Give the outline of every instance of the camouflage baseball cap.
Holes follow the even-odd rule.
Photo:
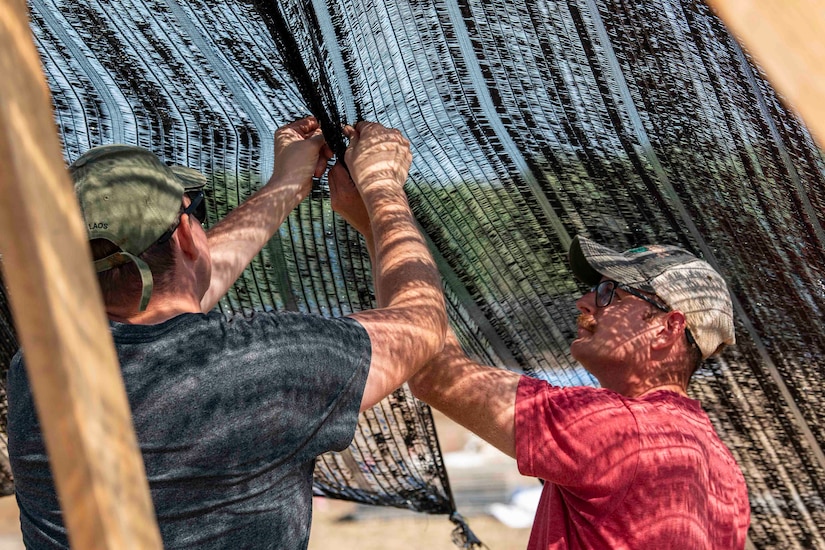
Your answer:
[[[666,245],[649,245],[631,249],[621,253],[577,235],[569,248],[569,260],[572,271],[577,278],[588,285],[596,285],[604,276],[630,287],[657,295],[673,310],[681,311],[685,316],[687,326],[701,351],[703,359],[715,354],[725,345],[735,343],[732,305],[727,285],[719,273],[709,264],[682,248]]]
[[[184,193],[201,189],[206,183],[205,177],[198,171],[180,166],[168,166],[160,161],[155,154],[144,148],[127,145],[108,145],[94,148],[85,153],[68,167],[75,185],[75,190],[88,231],[89,239],[107,239],[121,250],[95,262],[96,271],[101,272],[131,262],[135,263],[141,274],[143,289],[140,305],[141,312],[145,309],[153,288],[152,275],[148,265],[138,257],[149,248],[172,226],[180,213]]]

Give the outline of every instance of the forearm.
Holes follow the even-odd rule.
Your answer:
[[[246,267],[275,233],[289,214],[302,199],[300,191],[302,183],[298,180],[291,182],[282,177],[278,181],[274,175],[268,183],[251,197],[235,208],[224,218],[207,232],[207,236],[212,264],[212,273],[209,288],[201,301],[201,307],[204,312],[210,311],[238,278]]]
[[[415,223],[405,196],[399,186],[396,191],[382,191],[380,196],[365,195],[372,224],[374,240],[373,267],[375,292],[380,308],[355,313],[351,315],[365,327],[373,344],[370,372],[362,401],[361,410],[369,408],[395,389],[417,371],[443,347],[447,321],[444,301],[439,275],[434,261]]]
[[[370,260],[372,278],[373,282],[373,287],[377,307],[381,308],[386,306],[388,302],[386,298],[382,294],[382,287],[376,283],[377,279],[376,271],[378,266],[376,258],[375,245],[370,232],[370,236],[368,239],[365,235],[365,240]]]
[[[417,371],[443,347],[447,324],[445,305],[438,269],[416,224],[403,189],[412,160],[409,142],[397,130],[389,129],[375,123],[361,122],[354,128],[345,129],[350,140],[345,159],[359,197],[353,196],[351,188],[341,184],[350,181],[339,169],[334,176],[337,203],[348,219],[366,238],[372,256],[374,284],[379,308],[355,313],[350,316],[360,322],[369,335],[372,346],[371,366],[361,405],[362,410],[372,406],[395,389]]]
[[[415,310],[417,317],[421,319],[423,332],[419,334],[420,341],[409,344],[420,348],[421,364],[442,348],[447,325],[445,305],[438,268],[415,221],[403,189],[381,187],[365,191],[365,200],[370,217],[371,230],[365,237],[371,256],[376,297],[379,306]]]
[[[371,271],[373,282],[373,286],[377,307],[381,308],[386,306],[386,300],[380,293],[380,289],[376,282],[376,272],[378,265],[374,239],[371,224],[367,223],[366,228],[358,232],[363,236],[368,253],[371,267]]]
[[[515,457],[515,399],[520,376],[510,371],[481,365],[467,357],[458,344],[449,339],[443,351],[418,371],[407,383],[415,396],[474,433],[509,456]]]
[[[274,171],[268,182],[251,197],[235,208],[222,220],[207,233],[212,265],[210,285],[201,302],[202,312],[210,311],[279,228],[291,210],[310,192],[312,175],[317,177],[322,174],[329,156],[321,152],[324,142],[317,120],[313,117],[306,117],[279,128],[274,134]]]

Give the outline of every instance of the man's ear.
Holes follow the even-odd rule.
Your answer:
[[[199,256],[200,251],[196,245],[194,232],[189,215],[187,214],[183,214],[175,234],[179,247],[184,255],[191,260],[195,259]]]
[[[671,311],[666,314],[662,320],[662,324],[658,331],[652,344],[654,349],[664,349],[673,345],[682,338],[686,325],[686,320],[684,314],[680,311]]]

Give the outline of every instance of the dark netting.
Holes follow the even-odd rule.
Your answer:
[[[581,233],[621,248],[657,241],[683,245],[715,265],[731,283],[739,344],[701,370],[691,387],[738,460],[748,482],[753,519],[749,537],[757,548],[825,548],[825,429],[821,326],[825,304],[825,163],[809,133],[786,108],[752,62],[702,2],[669,0],[654,3],[616,0],[432,0],[143,1],[36,1],[32,2],[32,29],[44,64],[67,162],[98,143],[125,142],[150,147],[166,160],[199,168],[208,175],[209,220],[212,224],[261,185],[272,171],[272,136],[276,127],[311,112],[325,120],[328,138],[341,139],[337,124],[365,118],[400,128],[413,144],[414,160],[407,191],[442,271],[455,330],[475,358],[565,385],[594,383],[567,353],[575,331],[577,286],[565,262],[571,236]],[[332,213],[322,185],[296,210],[219,306],[228,316],[267,308],[338,315],[372,306],[367,255],[360,238]],[[363,416],[351,448],[319,459],[315,485],[317,494],[446,514],[454,509],[430,413],[403,389]],[[0,299],[0,359],[8,363],[11,321]]]
[[[13,494],[14,488],[13,479],[8,458],[7,437],[7,414],[8,410],[5,383],[11,359],[16,352],[19,346],[14,327],[11,321],[11,314],[2,273],[2,256],[0,253],[0,387],[0,426],[0,496]]]

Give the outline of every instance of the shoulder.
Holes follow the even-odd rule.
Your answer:
[[[9,398],[15,397],[14,393],[17,392],[21,393],[28,392],[29,380],[26,371],[25,359],[23,349],[19,348],[10,361],[5,381],[6,387],[6,393]]]
[[[588,386],[573,386],[567,387],[555,386],[545,381],[527,376],[522,376],[519,383],[517,398],[517,407],[524,409],[543,409],[552,411],[557,415],[562,413],[569,414],[591,414],[595,412],[599,412],[608,414],[632,416],[632,412],[628,406],[628,399],[621,395],[612,391]]]
[[[524,475],[532,475],[566,487],[587,487],[591,494],[607,495],[627,485],[633,477],[640,445],[638,424],[624,397],[612,391],[587,386],[559,387],[540,380],[522,377],[519,386],[516,407],[516,444],[519,469]]]
[[[18,368],[22,365],[23,357],[23,352],[22,348],[17,350],[17,351],[13,356],[10,363],[10,368]]]
[[[288,312],[261,312],[248,317],[209,320],[219,324],[222,334],[212,334],[217,339],[222,339],[227,348],[234,350],[247,350],[247,356],[263,356],[294,357],[304,361],[328,364],[347,363],[355,362],[369,365],[371,353],[370,338],[366,331],[357,321],[347,318],[327,318],[316,315]]]
[[[628,407],[639,417],[644,419],[648,423],[656,424],[664,422],[675,425],[681,425],[695,431],[706,431],[715,432],[708,416],[698,401],[671,391],[663,390],[636,399],[627,399]]]
[[[273,337],[278,339],[289,338],[318,343],[331,340],[337,340],[341,345],[358,344],[368,344],[369,338],[366,331],[356,320],[346,317],[328,318],[317,315],[291,312],[260,312],[248,317],[235,317],[225,320],[215,320],[224,325],[229,331],[253,332],[265,337]]]
[[[186,361],[174,362],[195,366],[201,371],[205,365],[218,364],[222,361],[240,361],[246,364],[254,363],[265,365],[275,361],[282,365],[308,361],[318,363],[325,357],[339,359],[346,356],[367,363],[370,354],[369,337],[356,321],[343,318],[329,319],[319,316],[288,312],[258,312],[251,315],[228,317],[216,310],[207,314],[184,314],[155,326],[127,325],[113,325],[113,331],[122,363],[139,370],[146,368],[147,358],[156,363],[168,364],[170,357],[179,357],[181,348],[187,350]]]
[[[523,375],[519,385],[516,401],[516,421],[519,437],[535,437],[563,441],[586,441],[599,447],[606,441],[620,439],[628,444],[638,438],[639,428],[636,414],[628,405],[628,398],[609,390],[585,386],[559,387]]]
[[[212,322],[224,323],[230,326],[264,326],[268,325],[281,327],[300,326],[345,325],[351,324],[358,325],[355,320],[345,317],[330,318],[315,314],[287,311],[263,311],[245,315],[224,316],[218,312],[212,312],[205,316]]]
[[[641,399],[630,400],[649,451],[655,455],[659,449],[668,448],[672,466],[676,472],[678,464],[684,465],[684,471],[691,471],[695,464],[703,464],[702,471],[715,478],[714,483],[720,486],[726,486],[729,492],[733,492],[737,487],[744,487],[744,479],[735,458],[714,427],[708,415],[702,408],[698,401],[670,392],[662,391]]]

